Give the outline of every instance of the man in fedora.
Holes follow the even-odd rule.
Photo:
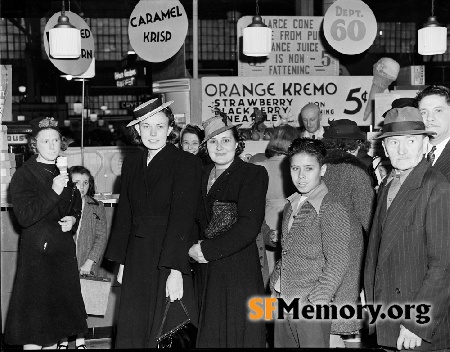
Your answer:
[[[380,314],[370,329],[371,333],[376,326],[378,344],[388,349],[443,350],[450,348],[450,204],[450,185],[442,174],[423,157],[430,135],[436,135],[434,131],[427,131],[417,108],[406,107],[391,109],[386,116],[382,134],[377,138],[382,140],[383,147],[393,166],[393,172],[382,181],[378,195],[378,203],[369,239],[364,272],[365,293],[369,304],[381,304],[384,315]],[[409,319],[406,313],[408,309],[406,304],[413,304]],[[403,315],[389,314],[394,311]]]
[[[431,138],[427,146],[427,158],[432,164],[436,168],[443,173],[450,182],[450,144],[448,143],[450,139],[450,89],[442,85],[431,85],[420,92],[416,97],[419,110],[421,114],[427,130],[436,132]]]

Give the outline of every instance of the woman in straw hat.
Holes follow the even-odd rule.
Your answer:
[[[122,286],[117,327],[116,348],[151,348],[157,346],[157,337],[164,313],[166,297],[173,301],[182,299],[194,324],[197,316],[188,252],[190,244],[190,233],[195,224],[195,217],[200,193],[201,163],[200,159],[179,149],[167,140],[175,124],[173,115],[169,107],[172,102],[163,103],[158,99],[153,99],[141,105],[134,110],[135,119],[129,123],[137,143],[143,147],[141,151],[126,158],[122,166],[120,199],[105,257],[121,264],[118,275],[118,281],[122,282]]]
[[[257,246],[255,241],[264,219],[265,200],[268,184],[267,171],[262,167],[242,161],[238,156],[243,151],[244,145],[239,136],[237,128],[228,121],[226,116],[216,116],[204,122],[205,139],[202,143],[213,163],[203,167],[202,184],[202,202],[199,208],[199,216],[202,233],[201,241],[190,248],[189,255],[202,265],[198,265],[200,311],[197,347],[220,348],[265,347],[265,331],[264,322],[253,322],[248,319],[247,302],[252,296],[264,294],[264,289]],[[215,203],[235,207],[235,220],[229,223],[228,229],[211,237],[211,216]]]

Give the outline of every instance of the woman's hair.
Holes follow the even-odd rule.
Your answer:
[[[238,156],[242,153],[245,148],[245,137],[241,134],[239,133],[238,129],[234,126],[230,129],[232,132],[232,134],[235,140],[236,140],[238,144],[236,150],[235,156]],[[208,156],[207,161],[208,162],[212,161],[209,157],[207,150],[207,142],[202,144],[201,144],[198,152]]]
[[[95,193],[95,183],[94,178],[89,170],[83,166],[73,166],[68,169],[69,177],[72,181],[72,175],[75,174],[83,174],[88,176],[89,180],[89,185],[88,190],[86,193],[88,196],[93,197]]]
[[[29,139],[28,144],[31,151],[35,154],[39,153],[38,152],[37,147],[37,138],[42,130],[46,130],[47,128],[41,129],[36,136],[31,136]],[[63,151],[64,151],[68,148],[69,144],[66,138],[63,136],[58,132],[61,141],[61,145],[60,149]],[[48,128],[48,129],[52,129],[53,128]]]
[[[204,130],[197,126],[189,124],[187,124],[182,130],[180,134],[180,147],[182,146],[183,140],[184,135],[188,133],[196,135],[199,140],[199,144],[200,142],[201,144],[204,139],[205,133],[204,135]]]
[[[131,143],[138,145],[143,145],[142,140],[134,125],[130,127]],[[169,106],[165,108],[160,111],[165,114],[169,121],[168,126],[170,127],[174,127],[175,125],[175,121],[173,113]],[[171,132],[169,136],[167,138],[167,143],[171,143],[171,139],[172,140],[177,137],[176,136],[175,134]]]
[[[364,140],[349,139],[345,139],[323,138],[322,141],[327,149],[339,149],[347,152],[354,151],[359,147],[365,148]],[[369,141],[369,145],[370,147],[370,143]]]
[[[265,152],[266,157],[270,158],[276,155],[282,154],[283,155],[287,155],[288,149],[292,141],[297,138],[300,138],[300,133],[295,127],[288,125],[282,125],[274,128],[273,133],[267,146]]]
[[[327,152],[324,144],[321,140],[315,139],[298,138],[294,140],[291,144],[288,149],[288,155],[290,162],[296,154],[304,153],[315,157],[321,167],[324,163],[324,160]]]

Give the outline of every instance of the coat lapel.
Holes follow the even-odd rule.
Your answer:
[[[151,194],[151,190],[156,183],[158,182],[162,175],[166,175],[170,174],[166,170],[170,168],[174,158],[173,154],[174,150],[171,148],[177,148],[171,144],[167,144],[164,148],[157,153],[150,162],[147,167],[146,158],[148,154],[148,150],[145,154],[144,166],[145,170],[144,176],[144,182],[146,182],[147,199],[150,207]]]
[[[241,167],[245,163],[239,157],[235,157],[235,158],[231,165],[219,176],[215,182],[211,187],[209,192],[207,194],[207,186],[208,180],[210,173],[214,166],[214,164],[207,165],[204,169],[203,168],[204,172],[202,182],[202,193],[204,201],[205,207],[207,210],[211,204],[216,200],[219,195],[217,190],[224,189],[223,185],[228,181],[231,174]]]
[[[430,165],[424,158],[408,176],[402,185],[387,212],[385,221],[383,226],[383,230],[380,247],[378,265],[380,267],[387,258],[402,234],[406,225],[405,223],[406,219],[410,218],[410,213],[413,209],[415,205],[414,200],[416,199],[421,187],[423,178],[426,171]],[[386,202],[386,196],[388,187],[385,187],[385,193],[382,201]]]
[[[46,185],[44,181],[46,179],[47,175],[47,173],[43,171],[43,168],[39,167],[37,163],[37,155],[35,155],[30,158],[29,162],[25,164],[29,169],[32,173],[38,180],[42,186],[46,187]],[[48,173],[49,176],[51,174],[49,173]],[[34,158],[35,159],[30,159],[32,158]]]
[[[439,157],[434,165],[434,167],[441,171],[446,177],[450,174],[450,142],[448,142],[443,151]]]
[[[288,202],[285,206],[283,213],[282,228],[282,235],[281,239],[282,243],[282,248],[285,248],[288,235],[289,234],[288,227],[289,220],[293,211],[292,206],[290,202]]]

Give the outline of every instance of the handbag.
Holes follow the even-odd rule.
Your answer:
[[[157,348],[195,348],[197,332],[197,327],[193,324],[192,324],[187,310],[182,300],[177,300],[171,303],[169,298],[167,299],[163,318],[157,337]]]
[[[234,202],[224,202],[216,200],[213,204],[212,208],[212,212],[211,219],[205,231],[204,236],[209,239],[214,238],[231,229],[232,225],[237,221],[238,217],[237,204]]]
[[[111,279],[109,278],[92,276],[90,275],[80,275],[80,279],[81,293],[84,301],[86,313],[90,315],[99,315],[104,316],[106,313],[108,300],[110,292],[111,284]]]

